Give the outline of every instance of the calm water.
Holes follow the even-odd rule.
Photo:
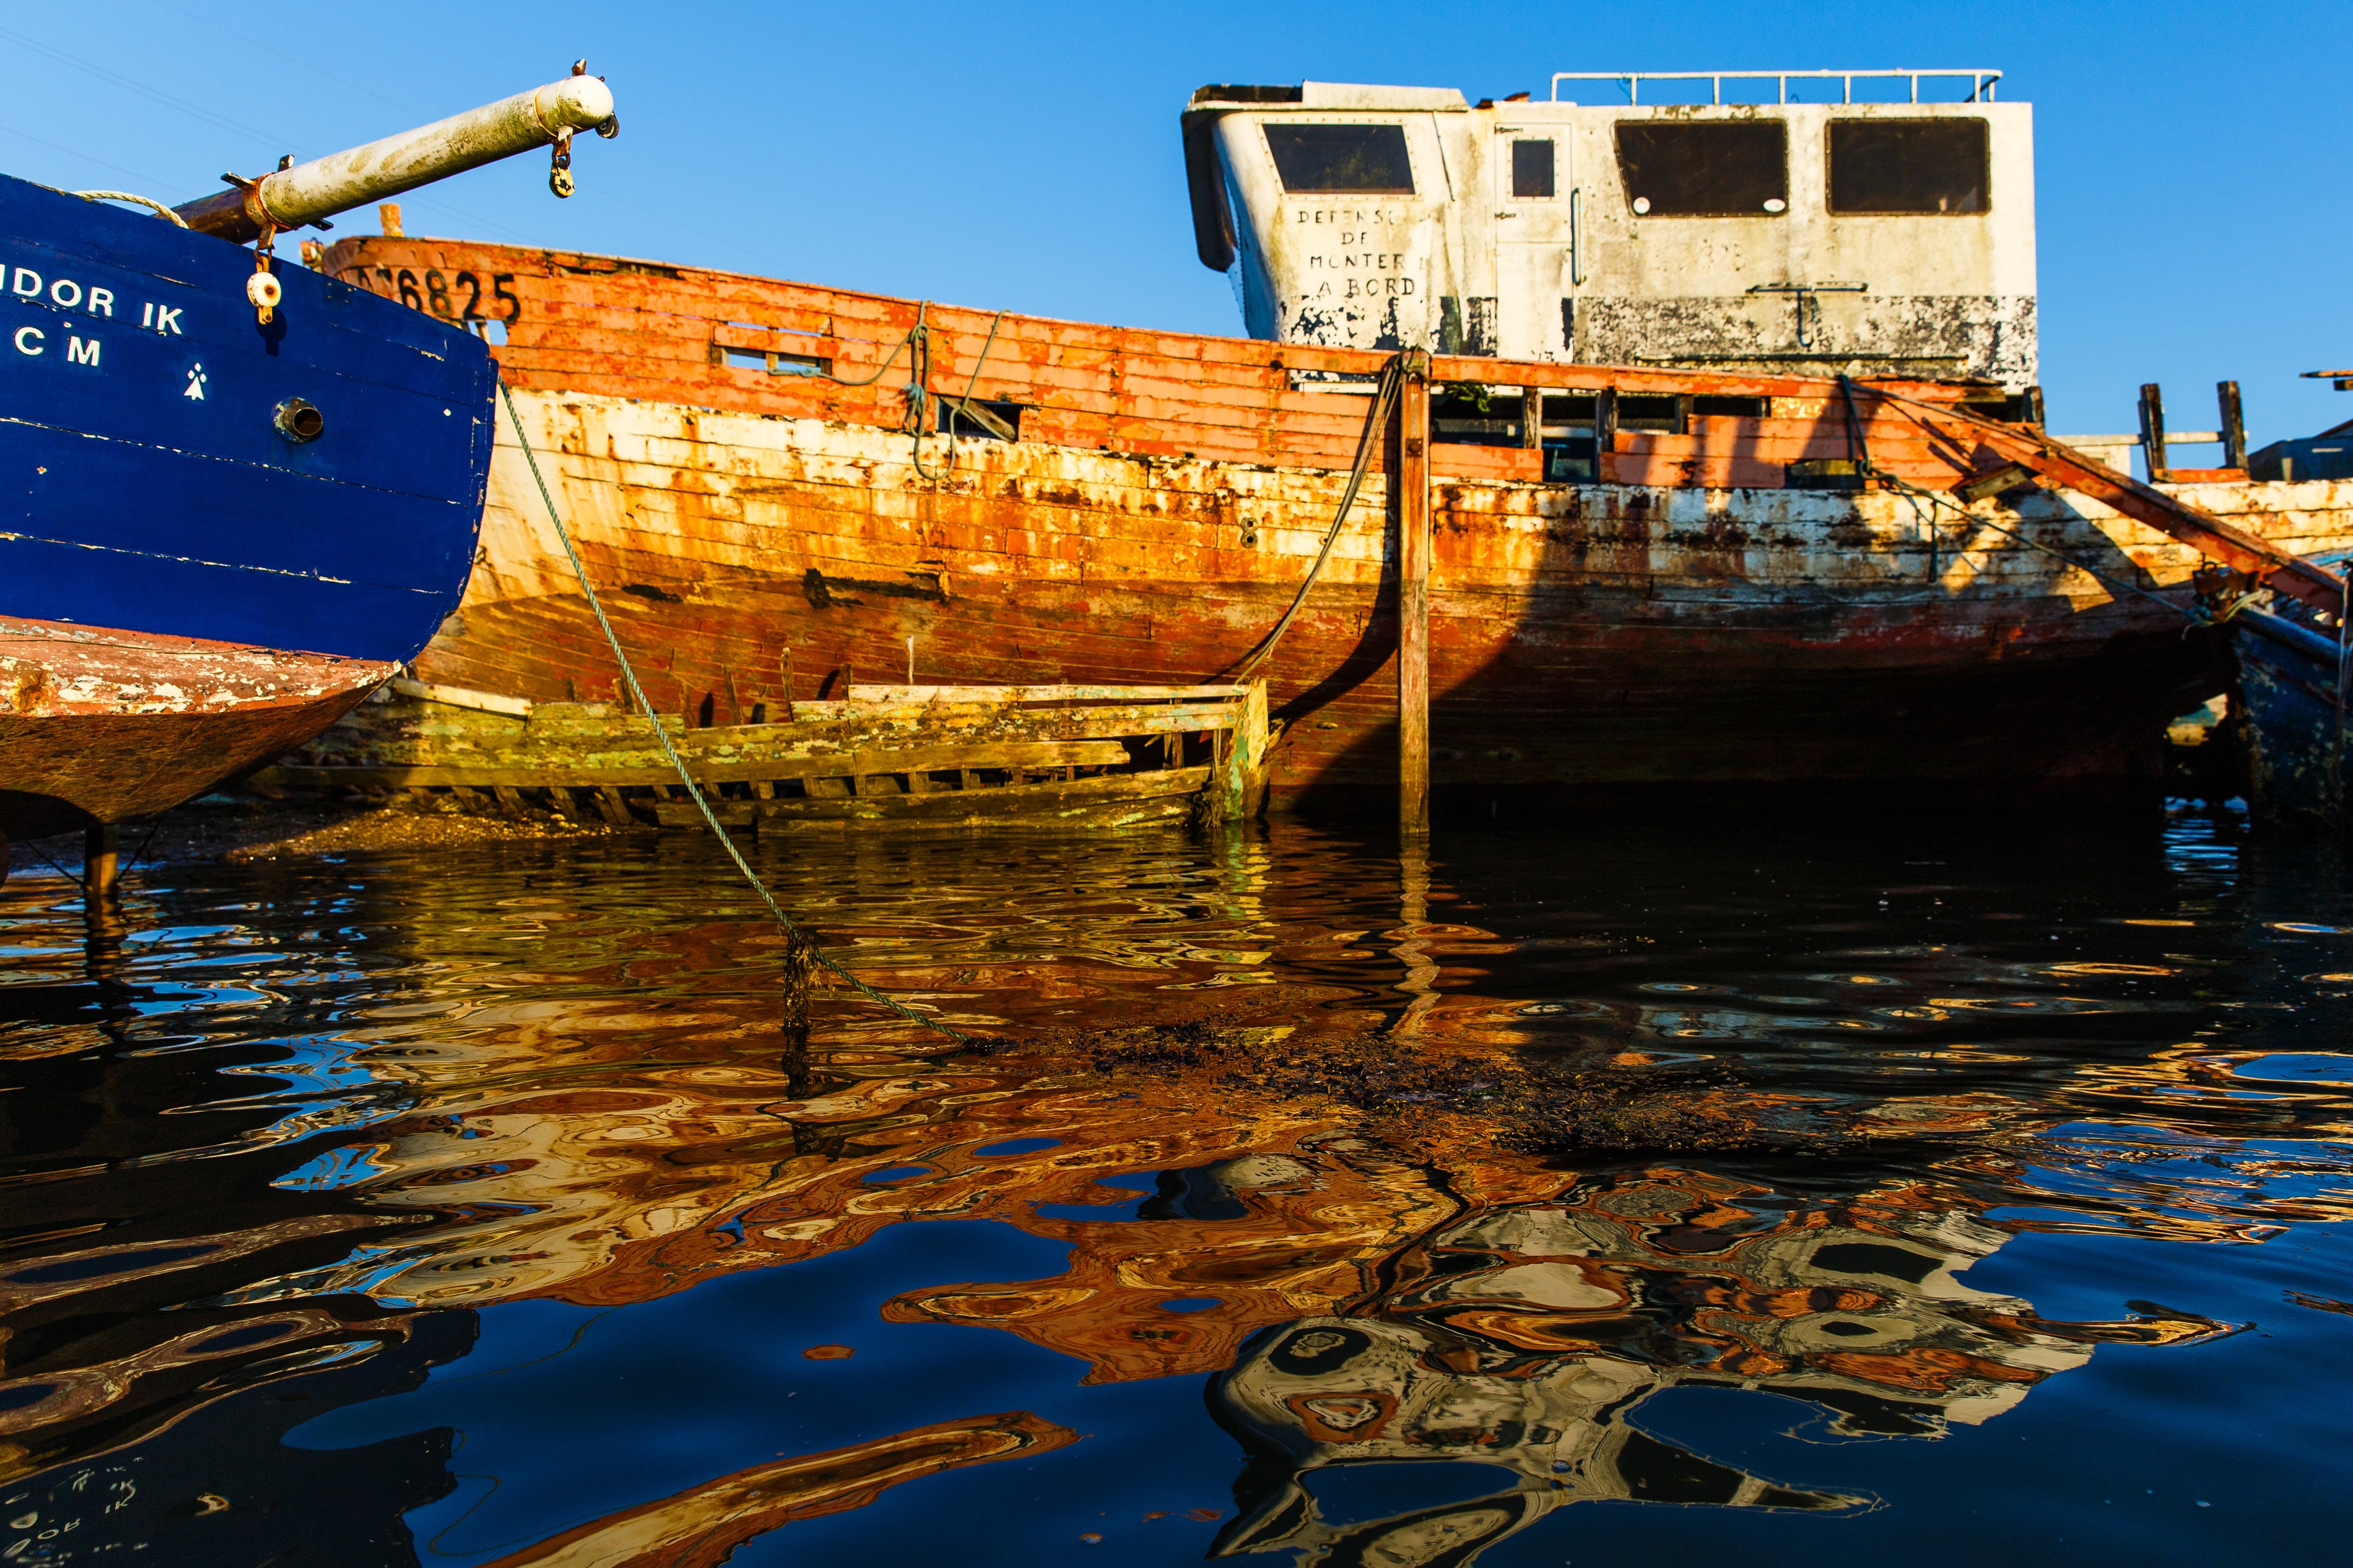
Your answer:
[[[116,926],[91,937],[69,884],[26,879],[0,894],[0,1563],[215,1564],[1179,1563],[1543,1564],[1653,1561],[2211,1563],[2336,1560],[2352,1526],[2353,919],[2342,865],[2324,850],[2248,841],[2231,817],[1976,837],[1937,820],[1837,841],[1717,817],[1683,828],[1441,837],[1427,865],[1314,831],[762,850],[781,889],[858,971],[966,1028],[1009,1037],[1211,1016],[1286,1062],[1350,1031],[1472,1073],[1535,1059],[1744,1107],[1771,1147],[1531,1152],[1524,1128],[1443,1104],[1416,1137],[1327,1103],[955,1047],[866,1005],[829,997],[805,1053],[778,1035],[774,941],[707,844],[597,842],[135,874]]]

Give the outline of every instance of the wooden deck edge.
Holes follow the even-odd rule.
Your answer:
[[[689,772],[698,784],[785,782],[913,772],[1125,765],[1132,758],[1118,740],[1067,742],[1027,742],[843,753],[805,758],[773,758],[717,763],[686,758]],[[604,788],[669,785],[678,782],[677,771],[665,764],[631,767],[484,767],[459,765],[320,765],[278,764],[255,775],[256,782],[275,787],[320,788],[344,786],[385,788],[474,787],[555,788]]]
[[[1084,819],[1107,806],[1166,802],[1171,816],[1188,808],[1189,800],[1208,785],[1214,769],[1201,766],[1068,781],[914,795],[712,802],[712,812],[725,826],[768,826],[800,822],[991,822],[1018,817],[1052,821]],[[655,817],[664,828],[704,826],[702,815],[691,801],[664,801],[654,804]]]

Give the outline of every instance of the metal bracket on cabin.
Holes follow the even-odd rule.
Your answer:
[[[1788,294],[1796,298],[1796,342],[1800,351],[1814,348],[1810,327],[1818,327],[1820,322],[1818,294],[1828,292],[1862,292],[1868,290],[1869,284],[1858,282],[1811,284],[1786,283],[1763,283],[1751,286],[1746,291],[1751,294]]]

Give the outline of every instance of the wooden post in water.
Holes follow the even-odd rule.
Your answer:
[[[86,900],[92,903],[114,894],[119,878],[119,826],[110,824],[86,829],[84,886]]]
[[[1406,353],[1399,392],[1396,478],[1399,574],[1398,725],[1400,750],[1399,826],[1409,837],[1426,834],[1429,827],[1429,616],[1428,585],[1431,551],[1429,354],[1419,350]]]

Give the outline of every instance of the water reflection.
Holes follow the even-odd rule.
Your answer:
[[[1052,1050],[976,1056],[842,1002],[797,1050],[778,1029],[772,939],[691,849],[534,848],[474,869],[405,862],[203,872],[132,899],[95,968],[73,902],[54,886],[6,889],[0,1283],[0,1561],[79,1563],[142,1546],[171,1561],[259,1561],[299,1540],[333,1562],[712,1563],[821,1534],[839,1561],[899,1561],[932,1498],[995,1475],[1042,1476],[1034,1502],[964,1557],[1034,1563],[1083,1549],[1105,1479],[1187,1465],[1231,1478],[1232,1496],[1143,1510],[1162,1537],[1116,1543],[1128,1562],[1273,1553],[1304,1563],[1465,1563],[1573,1501],[1704,1504],[1725,1514],[1897,1515],[1917,1500],[1789,1450],[1764,1464],[1667,1431],[1659,1395],[1702,1387],[1789,1405],[1810,1440],[1932,1439],[1982,1426],[2105,1346],[2188,1347],[2233,1332],[2196,1283],[2166,1275],[2102,1311],[2044,1319],[2024,1296],[1965,1279],[2021,1237],[2199,1244],[2215,1260],[2348,1213],[2342,880],[2305,860],[2249,875],[2211,825],[2189,820],[2165,837],[2031,855],[1939,846],[1940,867],[1902,866],[1910,847],[1746,846],[1737,866],[1672,843],[1597,855],[1475,841],[1415,866],[1312,836],[1029,847],[872,846],[772,868],[860,971],[967,1026],[1050,1043],[1055,1029],[1215,1013],[1222,1041],[1298,1070],[1273,1085],[1198,1071],[1093,1073]],[[1530,1063],[1672,1076],[1700,1064],[1778,1142],[1726,1152],[1546,1148],[1487,1090]],[[1456,1064],[1455,1091],[1399,1113],[1309,1092],[1321,1042],[1373,1027],[1418,1058]],[[1183,1380],[1207,1387],[1209,1411],[1121,1438],[1106,1401]],[[954,1368],[913,1376],[865,1341],[955,1347]],[[2353,1288],[2324,1279],[2288,1298],[2329,1324]],[[819,1307],[853,1358],[807,1361]],[[804,1279],[819,1294],[780,1320],[769,1282]],[[477,1343],[546,1323],[485,1367]],[[601,1476],[584,1497],[529,1468]],[[674,1353],[701,1370],[628,1380]]]
[[[1342,1316],[1308,1318],[1264,1336],[1212,1387],[1212,1410],[1249,1451],[1240,1516],[1218,1540],[1219,1555],[1297,1547],[1313,1563],[1458,1563],[1556,1508],[1601,1499],[1829,1511],[1869,1506],[1869,1498],[1772,1481],[1659,1439],[1632,1424],[1642,1403],[1662,1388],[1691,1384],[1766,1392],[1818,1407],[1829,1435],[1936,1437],[1950,1424],[1978,1425],[2012,1407],[2042,1379],[2083,1364],[2099,1342],[2184,1343],[2229,1331],[2203,1317],[2153,1315],[2110,1322],[2047,1322],[2019,1299],[1971,1289],[1957,1276],[2009,1238],[1952,1196],[1915,1184],[1885,1186],[1824,1207],[1704,1172],[1663,1167],[1581,1182],[1554,1198],[1477,1207],[1383,1263],[1384,1289]],[[1333,1467],[1436,1462],[1497,1467],[1500,1489],[1438,1506],[1332,1518],[1316,1483]]]

